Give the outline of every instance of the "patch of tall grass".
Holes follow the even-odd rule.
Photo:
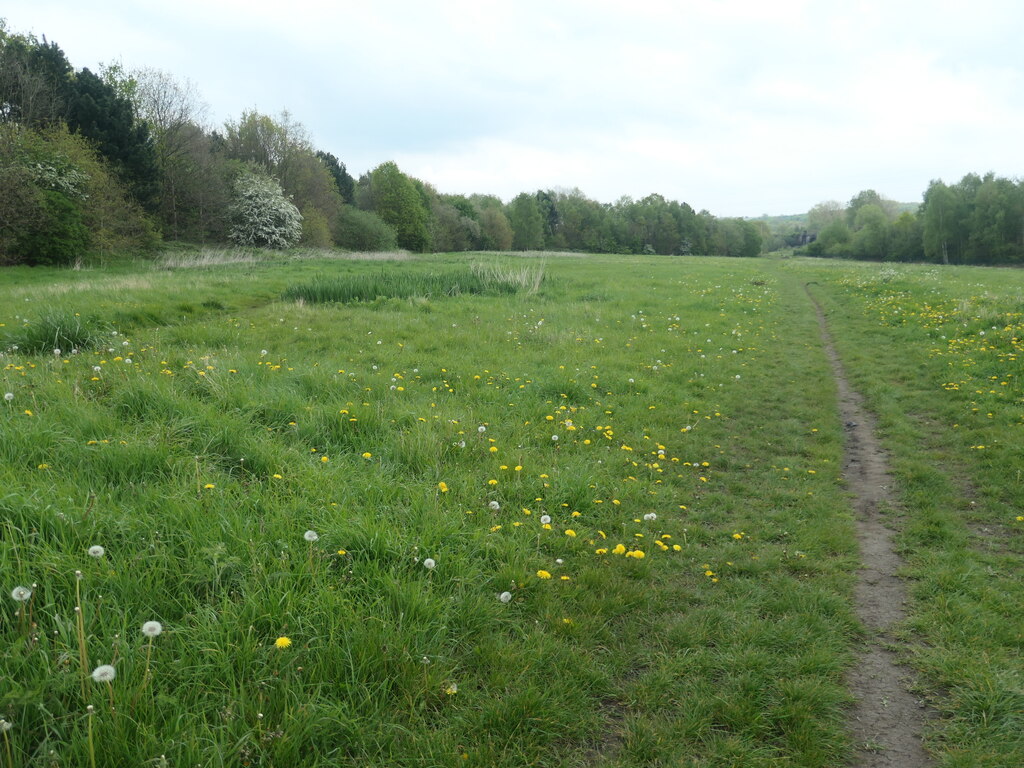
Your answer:
[[[520,293],[532,294],[538,291],[544,279],[544,268],[504,267],[493,264],[474,264],[467,268],[449,268],[433,271],[388,269],[370,273],[357,273],[340,277],[319,277],[309,282],[288,287],[282,294],[283,300],[316,303],[341,303],[368,302],[383,298],[441,298],[468,294],[485,295],[508,295]]]

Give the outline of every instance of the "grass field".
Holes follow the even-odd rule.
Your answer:
[[[226,255],[80,271],[8,269],[0,273],[0,481],[0,569],[7,607],[0,614],[0,766],[839,766],[849,758],[846,673],[864,636],[850,602],[859,558],[848,496],[840,477],[843,441],[832,376],[805,283],[824,306],[848,374],[879,418],[902,503],[892,514],[913,602],[897,646],[938,715],[925,743],[941,767],[1024,765],[1024,573],[1024,396],[1020,377],[1024,327],[1024,272],[789,260],[549,255],[525,258],[486,254],[393,259]]]

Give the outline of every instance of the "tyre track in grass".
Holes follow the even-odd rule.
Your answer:
[[[845,433],[843,476],[852,494],[861,564],[854,592],[856,614],[869,633],[855,666],[848,672],[847,683],[855,699],[848,727],[855,750],[854,765],[858,768],[925,768],[934,764],[922,746],[922,735],[930,718],[930,710],[908,690],[910,671],[899,664],[895,653],[888,647],[895,643],[890,630],[905,618],[906,588],[895,574],[903,562],[893,549],[892,534],[882,517],[882,510],[895,504],[887,455],[876,437],[874,416],[865,408],[862,396],[850,385],[831,337],[824,311],[808,286],[804,288],[815,309],[823,345],[837,385],[839,410]]]

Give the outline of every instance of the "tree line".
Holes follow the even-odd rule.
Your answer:
[[[925,191],[922,204],[905,204],[886,199],[874,190],[861,191],[845,205],[835,201],[821,202],[797,221],[778,221],[775,227],[764,227],[766,248],[796,248],[797,252],[815,256],[903,262],[926,261],[945,264],[1004,265],[1024,264],[1024,181],[1010,179],[990,173],[983,176],[971,172],[953,185],[934,179]]]
[[[512,250],[553,249],[613,253],[708,254],[755,257],[761,250],[760,228],[742,219],[719,218],[656,194],[637,200],[625,196],[611,205],[594,201],[577,189],[525,191],[506,203],[494,195],[447,195],[388,161],[355,179],[336,155],[315,146],[305,128],[286,111],[274,117],[252,109],[216,128],[207,125],[206,108],[195,85],[157,69],[102,65],[99,72],[74,68],[56,42],[10,31],[0,19],[0,264],[69,264],[88,253],[154,250],[164,241],[282,247],[296,244],[364,250],[407,249],[411,251]]]

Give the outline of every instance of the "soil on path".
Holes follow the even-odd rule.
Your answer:
[[[857,663],[849,672],[847,682],[856,700],[851,712],[850,734],[856,749],[854,764],[858,768],[924,768],[933,764],[923,748],[921,736],[929,717],[929,711],[921,700],[908,691],[910,671],[898,664],[895,654],[887,647],[895,642],[890,633],[891,628],[905,617],[906,587],[895,574],[902,563],[892,546],[892,535],[881,514],[884,508],[894,506],[887,455],[876,438],[874,416],[864,408],[862,397],[850,385],[833,343],[822,307],[807,288],[807,294],[815,306],[823,344],[837,382],[840,416],[845,427],[844,477],[853,496],[861,563],[854,592],[856,613],[869,633]]]

